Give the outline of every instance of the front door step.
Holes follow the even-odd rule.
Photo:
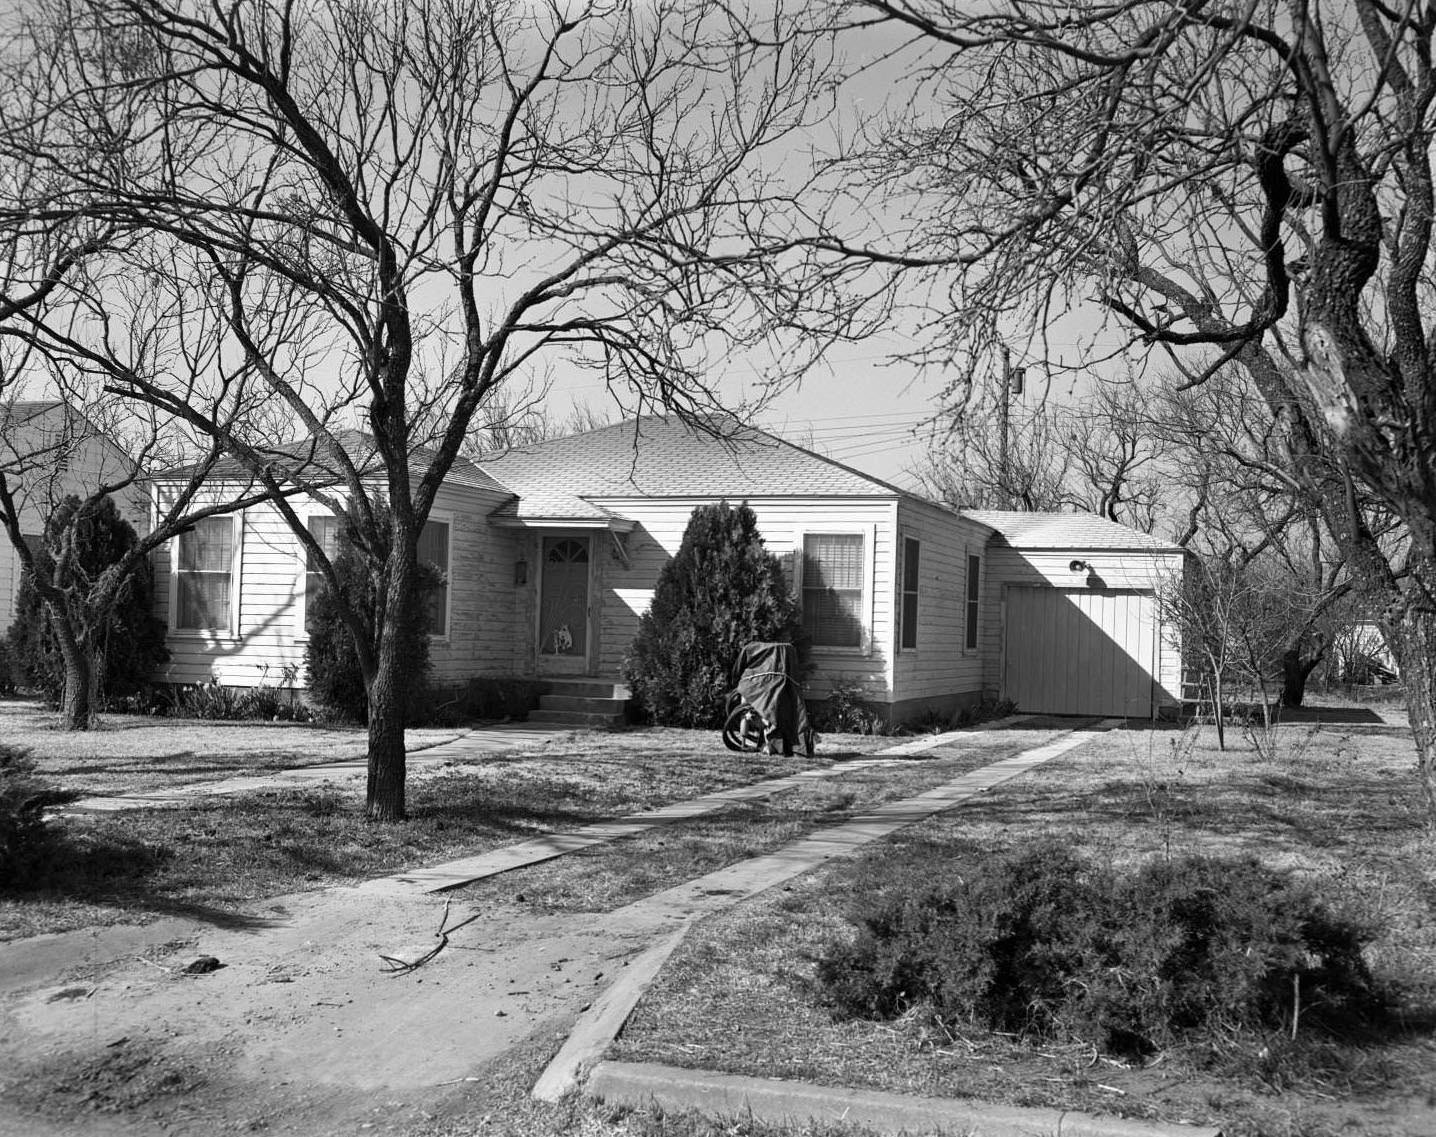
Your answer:
[[[538,709],[530,713],[528,721],[532,722],[611,729],[623,726],[626,720],[625,708],[630,693],[625,685],[596,680],[559,681],[552,680],[547,683],[547,692],[540,696]]]

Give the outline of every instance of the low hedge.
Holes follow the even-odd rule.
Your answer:
[[[1249,858],[1182,857],[1121,873],[1086,860],[1066,845],[1044,841],[1015,853],[965,865],[942,881],[880,900],[859,915],[857,937],[830,945],[819,965],[819,978],[840,1010],[860,1017],[893,1018],[920,1006],[952,1029],[972,1024],[1040,1040],[1081,1041],[1119,1055],[1143,1056],[1181,1044],[1204,1043],[1220,1050],[1252,1032],[1327,1030],[1384,1014],[1385,1004],[1361,953],[1376,932],[1335,913],[1310,885]]]

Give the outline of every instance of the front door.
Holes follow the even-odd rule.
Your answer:
[[[538,632],[538,658],[540,671],[548,674],[581,674],[587,671],[589,639],[590,541],[587,536],[575,537],[544,537],[542,543]]]

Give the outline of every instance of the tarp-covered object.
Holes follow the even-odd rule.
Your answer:
[[[797,649],[789,643],[752,642],[742,649],[732,671],[733,690],[730,700],[740,700],[739,706],[760,717],[764,725],[764,740],[770,751],[791,755],[796,748],[809,755],[813,753],[813,733],[807,715],[799,675]]]

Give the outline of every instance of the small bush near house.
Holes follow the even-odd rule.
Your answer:
[[[469,680],[457,697],[461,716],[470,719],[493,720],[517,720],[526,718],[531,711],[537,708],[544,687],[540,681],[522,678],[474,677]]]
[[[368,707],[362,670],[352,634],[342,619],[336,599],[325,586],[311,602],[307,616],[309,638],[305,653],[309,693],[329,718],[341,721],[366,722]],[[342,592],[358,611],[377,653],[379,638],[376,616],[380,583],[370,576],[367,559],[357,550],[348,535],[352,525],[347,518],[341,527],[338,550],[332,564]],[[409,721],[414,723],[428,702],[427,688],[430,665],[423,583],[411,610],[401,622],[406,630],[403,666],[411,678]],[[422,581],[432,582],[436,571],[430,566],[420,565]],[[380,517],[377,526],[379,533],[389,533],[387,518]],[[387,550],[378,550],[378,556],[387,556]]]
[[[8,634],[0,637],[0,695],[9,695],[16,693],[16,685]]]
[[[50,806],[68,799],[69,795],[37,777],[35,763],[24,750],[0,742],[0,889],[22,885],[35,865],[42,859],[47,836],[42,812]]]
[[[734,507],[722,502],[694,509],[677,555],[660,572],[650,608],[643,616],[624,670],[635,700],[646,717],[661,725],[714,729],[722,724],[725,697],[731,686],[731,669],[743,645],[756,641],[795,643],[802,661],[806,660],[807,639],[802,628],[800,607],[791,594],[780,561],[764,548],[753,511],[745,504]]]
[[[829,947],[818,973],[834,1002],[847,1014],[890,1019],[920,1006],[952,1030],[970,1023],[1039,1040],[1078,1041],[1121,1055],[1144,1056],[1182,1043],[1198,1043],[1219,1054],[1278,1030],[1290,1034],[1377,1021],[1386,1006],[1364,963],[1361,948],[1375,933],[1333,914],[1312,888],[1250,859],[1187,858],[1155,861],[1131,873],[1118,873],[1086,861],[1061,844],[1046,842],[1004,857],[960,866],[947,884],[883,900],[861,917],[856,940]]]
[[[143,692],[154,669],[168,658],[163,624],[154,614],[154,577],[148,563],[141,563],[126,581],[107,625],[100,629],[95,647],[104,664],[98,679],[102,707]],[[72,494],[59,505],[46,524],[43,547],[37,551],[37,571],[53,574],[55,550],[74,541],[64,569],[53,578],[57,585],[80,597],[87,595],[88,585],[128,552],[139,538],[108,496],[100,498],[92,507],[82,510],[81,500]],[[27,573],[17,596],[16,618],[7,636],[15,682],[39,691],[53,705],[58,705],[64,691],[64,665],[45,605]]]
[[[834,684],[826,699],[813,706],[814,726],[818,731],[836,733],[850,733],[870,735],[882,732],[887,723],[883,714],[867,701],[862,688],[854,685]]]

